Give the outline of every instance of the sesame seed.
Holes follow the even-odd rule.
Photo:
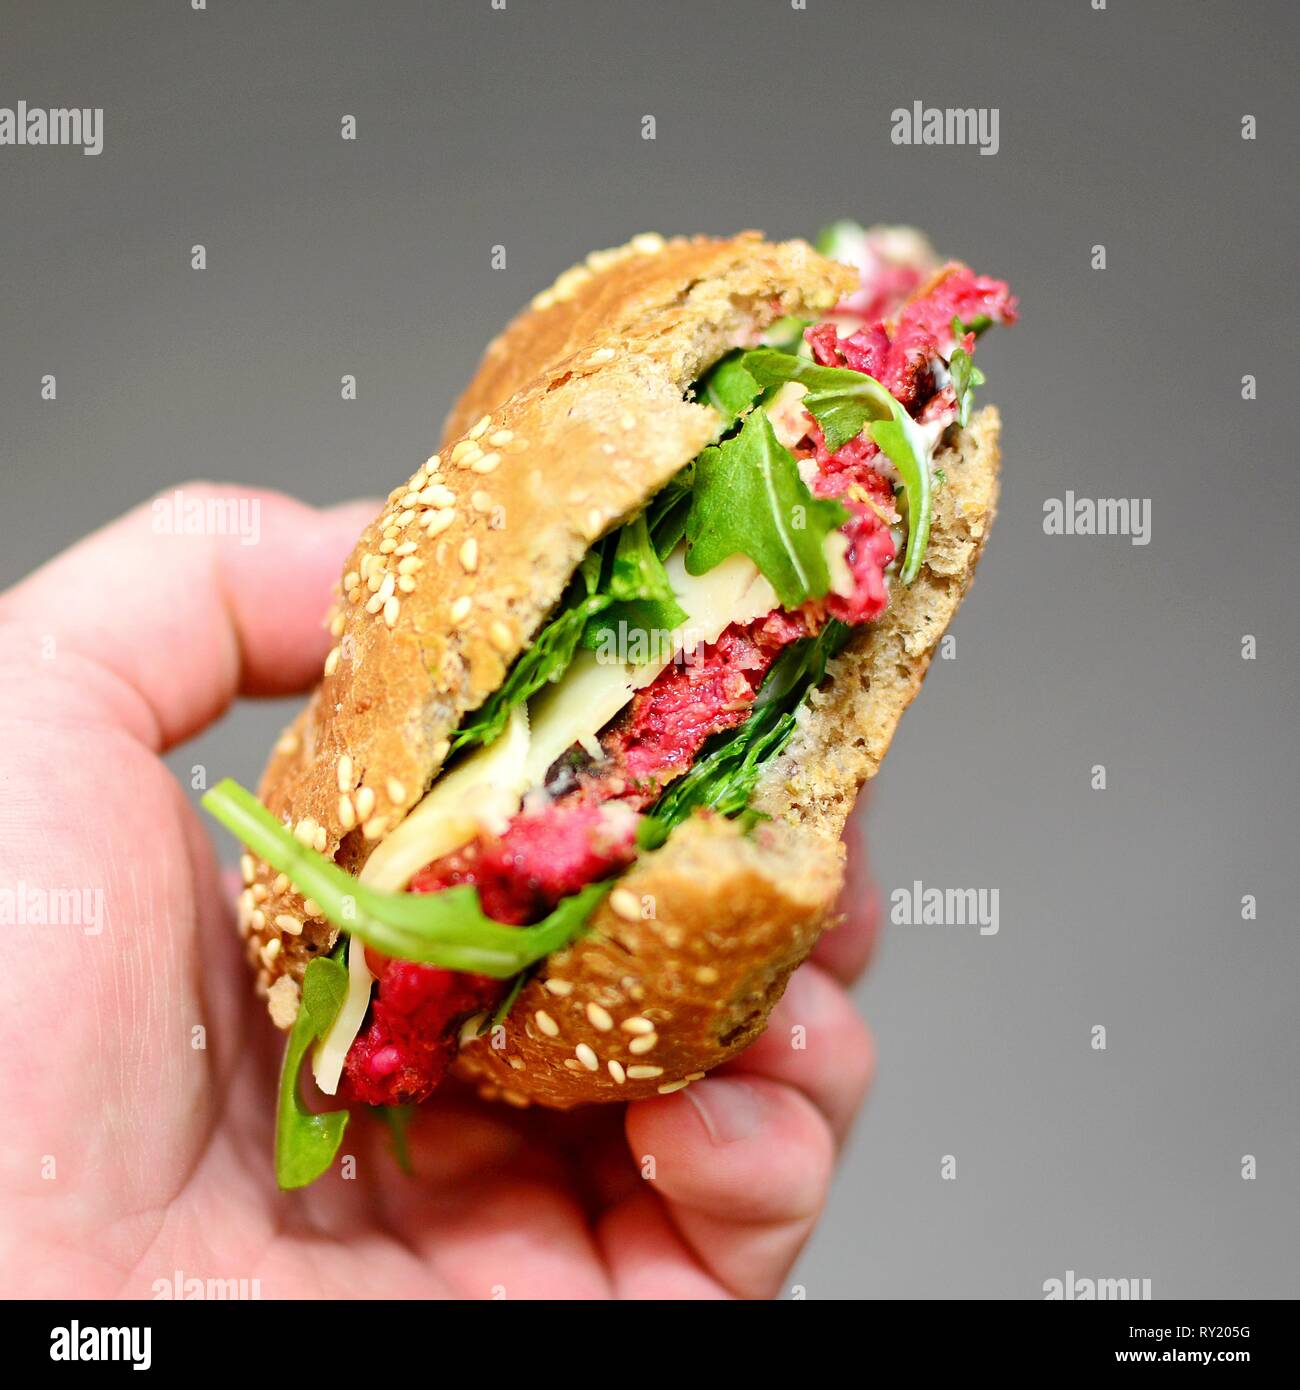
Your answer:
[[[263,947],[260,954],[263,964],[269,966],[280,954],[282,947],[280,939],[276,937],[269,940]]]
[[[394,553],[399,559],[410,555],[418,550],[418,542],[408,540],[399,546]],[[399,564],[399,573],[401,571]]]
[[[285,755],[291,754],[297,751],[299,746],[299,739],[297,734],[291,731],[286,731],[275,744],[275,750],[279,753]]]
[[[614,1026],[614,1021],[608,1011],[595,1002],[588,1002],[586,1008],[586,1014],[589,1021],[598,1031],[610,1031]]]
[[[400,576],[397,582],[397,587],[400,592],[409,594],[415,590],[417,583],[413,575],[407,574]]]
[[[329,625],[329,631],[331,636],[338,637],[342,635],[345,626],[346,616],[343,611],[340,611],[331,618]]]
[[[582,1070],[581,1063],[572,1058],[566,1058],[564,1061],[565,1068],[572,1071]]]
[[[465,1020],[461,1027],[458,1040],[462,1047],[473,1040],[478,1034],[480,1028],[487,1018],[486,1012],[480,1012]]]
[[[266,927],[266,914],[260,909],[255,909],[251,915],[250,919],[250,923],[253,929],[260,933]]]
[[[720,977],[719,972],[714,966],[701,966],[695,970],[695,978],[697,982],[703,985],[708,985],[715,984]]]
[[[398,564],[398,572],[399,576],[411,575],[423,568],[424,561],[419,557],[414,555],[408,555],[400,560]]]
[[[276,926],[283,932],[295,936],[301,934],[303,927],[303,922],[296,917],[289,914],[278,914],[274,920]]]
[[[620,1026],[623,1031],[636,1035],[649,1034],[655,1032],[655,1026],[649,1019],[639,1016],[633,1016],[622,1021]]]
[[[386,788],[390,801],[396,805],[402,805],[406,799],[406,790],[403,783],[396,778],[389,777],[386,783]]]
[[[368,786],[362,786],[357,790],[355,798],[355,807],[358,818],[364,821],[369,818],[373,811],[376,799],[374,789]]]
[[[468,616],[472,606],[472,598],[468,595],[463,595],[455,600],[451,606],[450,615],[452,623],[460,623]]]
[[[399,528],[403,528],[408,525],[414,518],[416,513],[412,508],[408,508],[401,512],[397,518],[396,524]]]
[[[452,506],[456,500],[456,494],[449,488],[441,484],[431,484],[419,493],[419,501],[429,506],[440,507]]]
[[[501,455],[497,452],[489,452],[471,464],[472,471],[477,474],[487,474],[495,470],[501,462]]]
[[[616,354],[614,349],[607,347],[603,347],[593,352],[589,360],[593,364],[600,364],[613,360]]]
[[[706,1074],[702,1071],[689,1073],[685,1078],[689,1083],[703,1079]]]
[[[651,254],[664,249],[665,243],[663,237],[657,233],[641,233],[631,239],[630,245],[635,251],[644,254]]]
[[[272,883],[272,892],[277,895],[283,894],[289,888],[289,880],[286,874],[278,873]]]
[[[355,587],[360,581],[360,576],[358,572],[354,570],[347,573],[344,578],[343,585],[346,590]]]
[[[488,635],[491,643],[498,651],[504,654],[510,651],[513,646],[513,636],[509,627],[504,621],[498,619],[491,624]]]
[[[570,981],[553,977],[547,979],[544,983],[544,987],[551,993],[557,997],[565,997],[572,993],[573,985]]]
[[[384,578],[379,589],[376,594],[376,598],[382,602],[386,602],[392,595],[394,591],[396,581],[395,576],[391,573],[387,573]]]
[[[663,1074],[663,1068],[651,1065],[632,1065],[627,1068],[627,1077],[632,1080],[653,1079]]]
[[[386,555],[393,553],[397,549],[398,541],[396,535],[384,538],[381,542],[379,548],[380,553]]]
[[[480,446],[472,440],[466,439],[457,444],[451,452],[450,459],[453,465],[464,466],[469,459],[479,457],[482,453]]]
[[[441,465],[441,458],[439,454],[435,453],[426,460],[424,467],[427,472],[432,473],[436,471]]]
[[[485,490],[476,490],[470,495],[471,506],[476,512],[485,513],[490,510],[493,504],[490,496]]]
[[[558,1037],[560,1030],[559,1026],[549,1013],[543,1010],[537,1010],[534,1015],[534,1021],[539,1030],[550,1037]]]
[[[440,740],[434,745],[433,752],[433,757],[435,762],[440,763],[446,758],[450,751],[450,740],[444,738]]]
[[[377,614],[382,608],[387,599],[376,593],[366,602],[366,611],[370,614]]]
[[[435,537],[450,526],[457,519],[454,509],[426,512],[424,524],[429,537]]]
[[[590,534],[594,537],[599,533],[603,525],[603,516],[600,510],[594,508],[589,511],[587,518],[587,527]]]
[[[363,834],[366,839],[373,840],[380,838],[384,832],[387,820],[382,816],[374,816],[365,822],[363,826]]]
[[[641,1056],[652,1050],[659,1040],[656,1033],[652,1032],[633,1037],[628,1044],[628,1050],[631,1054]]]
[[[306,817],[299,820],[293,830],[294,837],[302,844],[310,846],[315,838],[316,822],[311,817]]]
[[[493,446],[503,446],[510,443],[514,437],[513,431],[509,429],[503,428],[492,433],[488,438],[488,443]]]
[[[611,1076],[617,1085],[624,1085],[626,1081],[626,1073],[621,1063],[614,1059],[609,1059],[607,1063],[607,1068]]]
[[[596,1072],[599,1068],[599,1061],[593,1049],[585,1043],[579,1043],[575,1049],[575,1057],[588,1071]]]
[[[341,656],[341,650],[340,646],[335,646],[328,652],[324,665],[324,672],[325,676],[332,676],[337,669]]]
[[[393,594],[384,603],[383,615],[386,625],[390,628],[395,627],[400,611],[400,600]]]
[[[353,783],[354,767],[352,757],[346,753],[342,753],[338,759],[336,768],[337,784],[339,790],[344,792],[352,790]]]
[[[270,894],[265,884],[259,882],[253,884],[250,890],[254,902],[259,903],[268,899]]]
[[[670,1094],[683,1089],[691,1083],[686,1079],[660,1085],[657,1089],[658,1093],[664,1095]]]
[[[477,569],[478,555],[478,542],[472,535],[464,541],[459,549],[458,556],[460,563],[466,572],[473,572]]]
[[[610,896],[609,901],[611,909],[618,916],[629,921],[639,921],[641,916],[640,902],[630,890],[624,888],[614,889]]]
[[[402,496],[400,505],[405,508],[413,507],[419,499],[420,493],[418,489],[412,489]]]
[[[255,866],[253,858],[250,854],[245,853],[241,855],[240,862],[241,874],[243,882],[247,885],[252,883],[255,877]]]
[[[484,415],[468,432],[468,438],[472,440],[477,440],[487,431],[491,424],[491,415]]]
[[[356,814],[351,797],[345,793],[340,795],[338,802],[338,818],[344,830],[351,830],[356,824]]]
[[[318,825],[315,831],[312,842],[312,847],[319,853],[324,854],[328,841],[328,835],[324,826]]]

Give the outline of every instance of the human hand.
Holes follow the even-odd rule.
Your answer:
[[[275,1075],[282,1043],[255,997],[240,952],[229,893],[205,827],[160,756],[216,720],[238,696],[288,695],[311,687],[331,641],[319,622],[345,554],[375,508],[367,502],[318,511],[281,496],[192,484],[186,498],[259,504],[261,536],[158,534],[146,504],[75,546],[0,597],[0,913],[7,949],[0,981],[0,1106],[6,1118],[0,1210],[0,1294],[43,1297],[153,1296],[155,1280],[256,1280],[262,1297],[708,1298],[773,1295],[821,1212],[836,1153],[870,1081],[873,1048],[844,988],[867,963],[875,931],[874,903],[858,848],[850,850],[847,919],[793,978],[763,1037],[737,1060],[681,1092],[624,1107],[600,1106],[567,1114],[487,1105],[450,1083],[415,1115],[408,1132],[413,1176],[404,1176],[387,1153],[387,1127],[358,1113],[343,1141],[356,1175],[333,1172],[305,1192],[279,1193],[271,1162]],[[64,903],[71,888],[82,925],[39,925]],[[806,1046],[790,1045],[794,1027],[806,1029]]]

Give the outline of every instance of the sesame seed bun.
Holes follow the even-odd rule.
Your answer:
[[[398,489],[352,553],[330,624],[336,640],[319,691],[276,746],[259,795],[303,839],[354,872],[432,783],[460,718],[484,700],[543,621],[591,543],[637,510],[715,436],[716,415],[684,394],[708,365],[785,313],[814,317],[856,286],[856,275],[796,242],[771,244],[750,232],[729,240],[639,238],[567,272],[496,339],[451,417],[441,454]],[[633,865],[575,945],[548,958],[521,992],[501,1034],[465,1044],[455,1070],[491,1097],[563,1107],[592,1100],[626,1100],[676,1089],[739,1051],[761,1031],[789,976],[832,918],[842,879],[841,829],[860,786],[876,769],[973,574],[995,508],[999,417],[988,407],[938,457],[948,482],[938,491],[926,563],[911,587],[896,587],[885,618],[855,634],[800,717],[792,744],[765,772],[755,803],[775,819],[746,837],[732,821],[698,816]],[[286,1028],[296,1014],[300,976],[309,960],[331,948],[337,933],[269,867],[246,856],[239,922],[274,1020]]]

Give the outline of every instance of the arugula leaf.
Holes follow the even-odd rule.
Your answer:
[[[793,316],[785,316],[771,323],[761,336],[761,342],[768,347],[794,354],[806,351],[807,347],[803,334],[812,321]]]
[[[861,432],[868,420],[888,419],[897,403],[887,390],[871,376],[850,369],[820,366],[806,359],[763,347],[747,352],[742,359],[745,368],[754,379],[766,387],[796,381],[808,387],[802,403],[821,425],[828,449],[833,453]]]
[[[308,1186],[332,1165],[350,1117],[346,1109],[315,1114],[306,1108],[299,1089],[300,1068],[308,1048],[328,1032],[347,992],[347,973],[337,956],[327,958],[316,958],[308,964],[303,981],[299,1011],[290,1033],[280,1073],[274,1159],[277,1184],[283,1191]]]
[[[745,354],[744,363],[754,377],[765,384],[782,380],[800,381],[808,387],[802,403],[821,423],[828,448],[833,450],[868,426],[873,441],[893,461],[903,486],[909,527],[906,551],[900,575],[903,584],[910,584],[919,572],[928,542],[932,511],[932,490],[927,443],[924,435],[901,404],[873,377],[847,369],[822,367],[762,348]]]
[[[781,751],[794,731],[798,710],[811,690],[822,682],[828,661],[842,649],[851,633],[849,626],[832,619],[815,638],[806,638],[787,647],[770,669],[748,718],[738,727],[715,737],[685,775],[670,785],[638,827],[637,845],[646,850],[664,843],[670,831],[695,810],[708,807],[730,817],[745,812],[765,763]]]
[[[974,366],[968,353],[960,347],[953,351],[949,364],[949,369],[958,405],[958,421],[963,428],[967,425],[975,387],[984,384],[985,376],[979,368]]]
[[[390,1131],[390,1147],[393,1158],[400,1170],[407,1176],[414,1175],[410,1157],[408,1135],[410,1121],[416,1110],[415,1105],[372,1106],[377,1116],[387,1125]]]
[[[899,475],[906,504],[908,532],[905,552],[899,578],[904,585],[910,585],[918,574],[926,552],[932,520],[933,486],[926,439],[917,425],[901,406],[897,406],[895,417],[887,421],[876,421],[870,427],[871,436],[877,445],[892,461]]]
[[[528,700],[545,685],[558,680],[569,667],[589,621],[614,603],[610,595],[591,591],[594,582],[589,563],[594,554],[599,562],[599,550],[594,550],[584,561],[579,574],[588,589],[587,597],[572,599],[535,638],[531,646],[518,657],[502,684],[460,727],[451,737],[452,752],[473,744],[490,745],[505,729],[514,708]]]
[[[476,888],[464,884],[432,894],[384,893],[363,884],[326,857],[305,846],[249,792],[231,779],[224,779],[202,797],[205,808],[252,851],[290,879],[296,889],[319,903],[321,915],[349,935],[390,957],[505,980],[575,939],[593,910],[613,886],[610,881],[590,885],[564,900],[542,921],[526,928],[509,926],[490,919],[482,912]]]
[[[855,265],[859,265],[866,234],[864,227],[850,219],[839,219],[819,231],[814,244],[815,251],[826,257]]]
[[[743,351],[737,350],[723,357],[695,384],[697,399],[703,399],[715,409],[723,420],[723,434],[750,408],[762,393],[762,389],[742,364]]]
[[[751,412],[738,434],[704,451],[696,461],[696,481],[686,528],[687,543],[686,570],[693,575],[704,574],[734,553],[748,554],[774,588],[783,607],[793,609],[811,597],[824,597],[831,585],[823,544],[826,535],[847,520],[848,512],[838,501],[814,498],[800,476],[793,456],[779,443],[764,412]]]
[[[963,323],[959,316],[955,315],[951,322],[951,327],[954,337],[960,340],[968,332],[973,333],[977,339],[985,331],[992,326],[993,320],[987,315],[980,314],[967,323]]]
[[[605,587],[612,602],[587,624],[582,635],[582,646],[588,649],[599,649],[607,643],[609,633],[619,633],[621,623],[624,631],[671,632],[687,620],[688,615],[678,603],[656,545],[652,540],[647,516],[643,513],[623,527],[617,534],[609,580]]]

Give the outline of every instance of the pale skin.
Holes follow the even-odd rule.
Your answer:
[[[274,1095],[282,1041],[253,992],[211,826],[159,757],[218,718],[236,698],[294,694],[312,687],[330,643],[320,619],[351,543],[375,510],[370,502],[319,511],[281,496],[222,487],[213,494],[258,499],[261,537],[158,535],[144,506],[90,536],[0,597],[0,887],[103,889],[100,933],[74,925],[4,925],[0,998],[0,1112],[5,1116],[0,1191],[0,1294],[7,1297],[153,1297],[158,1279],[259,1279],[262,1297],[711,1298],[788,1296],[788,1271],[822,1211],[836,1156],[872,1077],[872,1042],[846,991],[872,952],[876,913],[860,852],[850,852],[846,918],[795,976],[765,1035],[740,1058],[682,1092],[624,1107],[606,1106],[566,1115],[493,1106],[448,1086],[410,1128],[414,1177],[402,1176],[388,1152],[388,1130],[368,1115],[354,1115],[341,1150],[355,1159],[353,1181],[335,1172],[301,1194],[278,1193],[270,1160]]]

